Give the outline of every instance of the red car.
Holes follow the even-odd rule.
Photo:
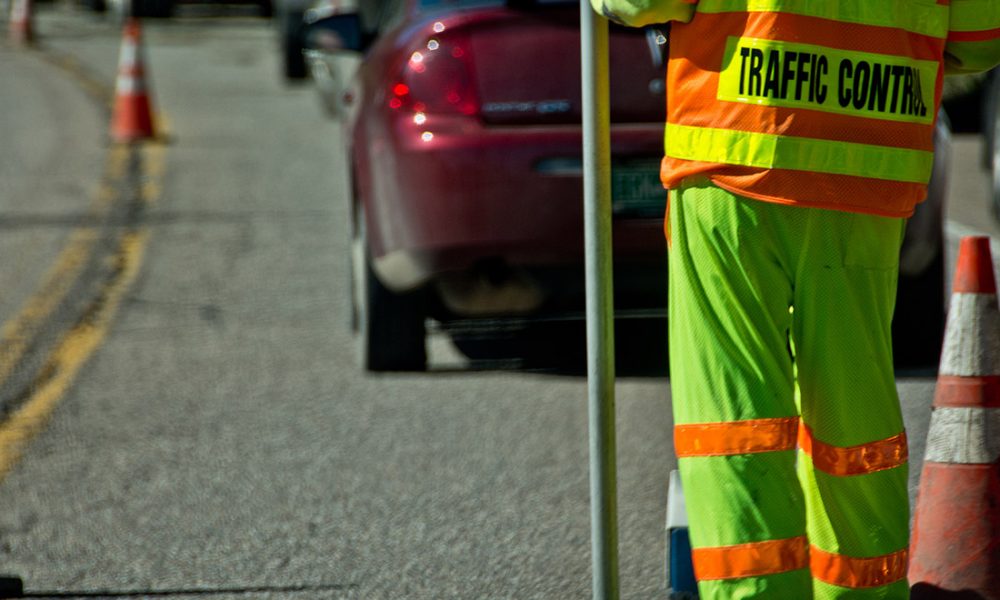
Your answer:
[[[353,188],[355,320],[362,339],[364,366],[370,370],[418,370],[426,367],[425,322],[432,317],[447,330],[471,319],[527,318],[584,314],[579,13],[578,2],[533,0],[386,0],[360,4],[367,14],[313,12],[306,39],[310,61],[334,72],[345,50],[364,53],[349,89],[339,91],[349,138]],[[666,303],[666,247],[662,227],[666,196],[657,177],[664,133],[666,30],[611,28],[611,71],[615,304],[617,313],[664,314]]]

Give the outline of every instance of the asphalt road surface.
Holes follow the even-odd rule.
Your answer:
[[[107,141],[108,108],[121,40],[120,25],[69,5],[43,4],[35,16],[41,45],[33,51],[0,45],[0,344],[0,415],[0,573],[18,574],[34,597],[401,598],[589,598],[591,592],[586,380],[578,375],[468,368],[443,340],[435,340],[428,374],[368,376],[358,370],[350,327],[346,188],[338,125],[323,116],[314,89],[281,83],[276,36],[269,23],[237,8],[184,7],[173,21],[146,23],[147,76],[163,134],[157,141],[124,149]],[[664,598],[664,518],[667,476],[673,467],[669,381],[659,376],[627,375],[617,384],[618,478],[622,598]],[[976,138],[957,140],[950,243],[971,232],[1000,236],[986,209],[985,177],[975,160]],[[911,481],[916,488],[934,382],[931,374],[912,374],[898,378],[911,442]]]

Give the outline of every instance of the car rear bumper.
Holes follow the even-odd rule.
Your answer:
[[[388,286],[397,290],[414,288],[440,276],[502,265],[513,270],[545,270],[581,267],[583,262],[583,233],[581,135],[578,127],[517,127],[487,128],[465,117],[429,117],[420,125],[411,118],[396,119],[393,131],[372,137],[369,156],[371,193],[365,201],[376,274]],[[617,215],[612,228],[615,258],[623,263],[661,264],[666,258],[661,212],[639,216]],[[657,160],[662,151],[662,127],[656,125],[616,126],[612,142],[614,156]]]

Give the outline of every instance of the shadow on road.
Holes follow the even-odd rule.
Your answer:
[[[531,324],[515,331],[494,332],[490,335],[452,335],[452,341],[470,360],[469,370],[510,370],[568,376],[587,376],[587,362],[586,324],[582,321],[556,321]],[[627,319],[615,324],[615,368],[617,376],[632,377],[664,377],[668,376],[666,319]]]
[[[949,591],[927,583],[918,583],[911,588],[911,593],[910,600],[988,600],[988,598],[980,593],[972,590]]]

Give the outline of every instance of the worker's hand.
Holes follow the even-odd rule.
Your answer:
[[[673,21],[687,23],[693,18],[697,0],[590,0],[594,10],[616,23],[636,27]]]

